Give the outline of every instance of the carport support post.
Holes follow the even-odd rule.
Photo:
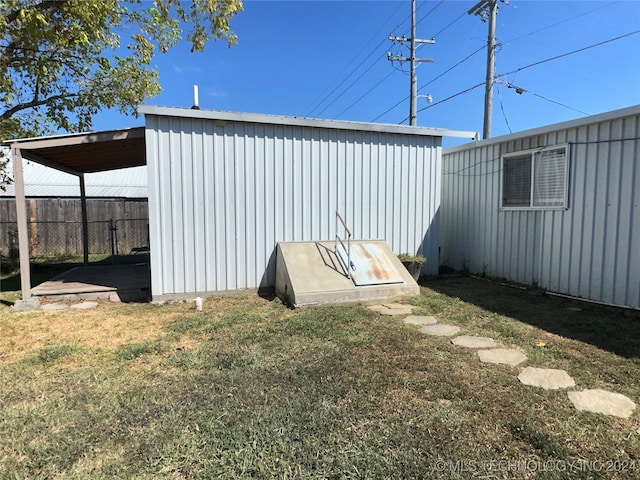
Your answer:
[[[81,199],[82,232],[83,250],[83,263],[86,267],[88,264],[89,253],[88,230],[88,220],[86,198],[86,189],[84,175],[80,174],[79,176]]]
[[[16,213],[18,232],[19,253],[21,284],[22,300],[27,302],[31,297],[31,285],[30,270],[29,247],[26,204],[22,157],[20,148],[12,145],[12,153],[16,209]]]

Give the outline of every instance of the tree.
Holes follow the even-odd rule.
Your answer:
[[[131,0],[0,0],[0,140],[45,134],[61,130],[70,132],[90,129],[93,115],[106,108],[118,108],[122,113],[134,114],[137,105],[159,93],[158,74],[150,63],[157,52],[165,52],[182,40],[184,34],[193,51],[203,51],[208,40],[226,40],[230,48],[238,40],[230,28],[230,21],[242,8],[242,0],[157,0],[151,1]],[[0,179],[3,170],[0,159]]]

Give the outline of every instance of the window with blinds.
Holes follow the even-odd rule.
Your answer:
[[[563,145],[541,149],[504,155],[502,159],[502,209],[562,209],[567,208],[567,190],[569,145]]]

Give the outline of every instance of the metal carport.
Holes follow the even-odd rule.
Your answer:
[[[73,175],[78,177],[81,195],[83,232],[83,252],[85,266],[88,262],[87,216],[84,174],[146,165],[145,150],[144,127],[133,128],[12,140],[3,143],[11,148],[13,161],[21,277],[22,303],[31,298],[31,283],[26,203],[23,170],[23,158]]]

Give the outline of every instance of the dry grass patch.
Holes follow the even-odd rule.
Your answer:
[[[61,344],[74,345],[78,348],[99,349],[114,351],[123,345],[155,340],[161,335],[165,326],[188,312],[191,307],[187,304],[177,304],[165,307],[139,304],[120,305],[102,301],[98,307],[89,310],[39,311],[12,313],[7,308],[0,311],[0,320],[4,334],[0,336],[0,361],[16,361],[48,346]]]

